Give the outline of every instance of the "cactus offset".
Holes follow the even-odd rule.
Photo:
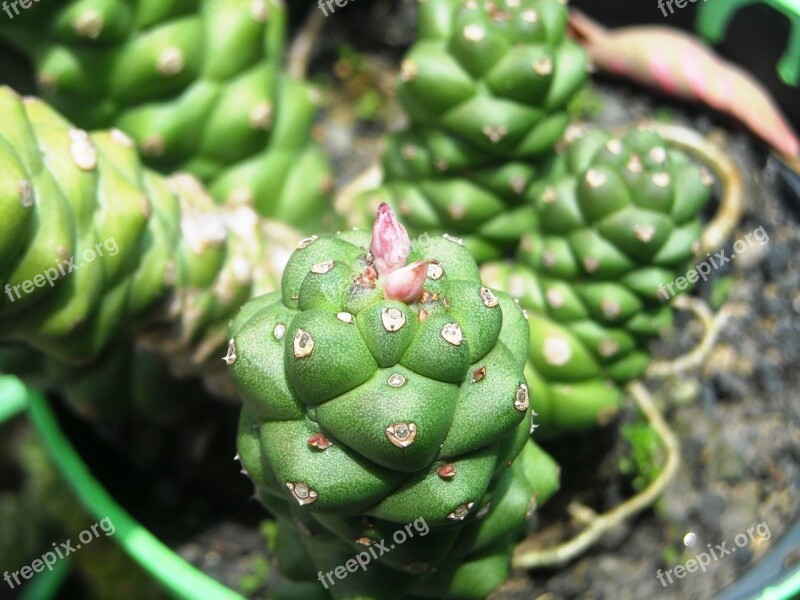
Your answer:
[[[530,208],[523,202],[524,194],[539,173],[538,160],[549,152],[568,124],[566,105],[585,80],[586,59],[582,50],[566,36],[567,8],[556,0],[522,0],[513,4],[490,1],[458,2],[454,0],[432,0],[419,5],[418,39],[403,62],[398,94],[411,122],[409,129],[390,136],[384,158],[385,183],[379,190],[358,197],[356,207],[347,216],[353,225],[361,225],[379,202],[388,202],[415,232],[448,232],[460,236],[479,262],[498,257],[516,246],[521,235],[534,223]]]
[[[561,155],[554,156],[541,179],[527,195],[537,217],[537,226],[524,235],[516,264],[487,263],[481,273],[492,286],[507,290],[528,310],[532,326],[527,377],[536,392],[538,420],[555,430],[583,428],[604,420],[616,410],[621,394],[620,385],[640,376],[650,359],[646,344],[673,322],[666,285],[686,273],[691,257],[697,252],[702,228],[698,215],[710,196],[712,175],[669,146],[655,133],[636,129],[618,138],[601,130],[586,131],[575,128]]]
[[[245,199],[255,204],[261,214],[300,227],[317,228],[325,214],[325,195],[331,179],[324,153],[310,141],[310,132],[316,110],[314,94],[308,86],[280,73],[286,24],[285,7],[277,0],[211,0],[123,2],[119,0],[70,0],[44,9],[38,6],[8,23],[0,25],[0,39],[5,39],[33,61],[42,97],[73,123],[84,129],[119,128],[133,139],[147,165],[164,173],[187,171],[200,179],[217,200]]]
[[[299,540],[316,569],[326,573],[367,545],[420,518],[432,528],[429,536],[408,541],[362,574],[353,574],[329,590],[336,597],[391,597],[416,589],[449,590],[465,597],[483,597],[506,578],[512,544],[523,535],[532,497],[544,501],[556,488],[555,465],[528,440],[531,414],[528,388],[523,374],[529,331],[522,313],[508,295],[483,287],[474,259],[455,237],[424,237],[413,243],[385,204],[379,210],[372,237],[358,231],[304,240],[286,265],[281,290],[248,302],[231,324],[230,371],[244,402],[239,435],[239,455],[262,501]],[[470,565],[488,561],[483,580],[470,591]]]

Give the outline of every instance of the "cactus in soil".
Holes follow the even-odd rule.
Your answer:
[[[670,148],[657,133],[635,128],[618,137],[601,130],[587,131],[578,127],[570,130],[570,139],[545,169],[542,179],[529,189],[526,198],[533,206],[538,222],[524,237],[515,263],[486,263],[481,272],[487,283],[511,293],[529,313],[531,337],[526,375],[537,402],[534,406],[541,424],[547,424],[549,431],[585,428],[605,419],[617,409],[621,394],[620,386],[642,374],[650,359],[646,344],[672,323],[672,312],[666,302],[672,295],[668,286],[687,271],[692,256],[698,252],[702,227],[698,215],[710,196],[711,173],[691,162],[684,153]]]
[[[276,0],[149,0],[133,3],[116,0],[72,0],[45,7],[36,6],[6,24],[0,23],[0,37],[32,60],[42,97],[74,124],[88,130],[117,127],[133,139],[147,165],[165,174],[184,170],[198,177],[217,200],[244,199],[254,202],[261,214],[296,226],[317,228],[325,212],[325,195],[331,179],[326,158],[309,137],[316,110],[314,94],[307,85],[281,73],[286,22],[284,5]]]
[[[162,353],[177,373],[202,375],[208,387],[219,394],[235,395],[219,357],[226,341],[228,320],[249,297],[277,288],[277,277],[289,255],[283,248],[294,244],[295,234],[283,226],[263,220],[246,204],[217,207],[196,180],[186,174],[167,179],[143,167],[129,137],[117,130],[88,133],[74,127],[39,99],[21,98],[8,87],[0,87],[0,163],[4,175],[0,184],[0,292],[0,342],[25,344],[51,360],[70,365],[84,365],[102,358],[112,344],[127,336]]]
[[[523,367],[527,358],[528,328],[522,312],[508,295],[483,286],[477,265],[460,240],[449,236],[423,237],[413,243],[387,205],[380,206],[372,235],[359,231],[303,240],[286,265],[280,290],[249,301],[232,322],[227,363],[243,401],[238,447],[243,467],[255,483],[258,497],[279,520],[278,556],[285,574],[296,579],[320,579],[335,597],[389,598],[412,593],[482,598],[506,579],[512,545],[525,534],[528,511],[551,495],[558,484],[555,463],[529,440],[532,415]],[[425,524],[430,530],[381,555],[369,569],[330,583],[323,575],[409,523]]]
[[[539,177],[541,157],[550,152],[569,122],[566,106],[585,80],[586,58],[581,48],[566,36],[568,10],[559,0],[521,0],[512,4],[487,0],[432,0],[419,4],[418,39],[403,61],[398,96],[411,122],[407,130],[389,136],[383,161],[384,183],[378,190],[357,197],[354,207],[341,207],[353,225],[362,225],[380,202],[389,203],[415,232],[448,232],[461,237],[479,263],[509,253],[535,221],[530,206],[523,201],[527,188]]]

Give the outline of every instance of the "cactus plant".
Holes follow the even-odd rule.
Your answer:
[[[555,464],[528,439],[531,422],[530,396],[523,374],[529,331],[522,313],[508,295],[483,287],[475,261],[456,237],[425,237],[413,243],[386,204],[380,207],[372,235],[357,231],[304,240],[287,263],[280,290],[250,301],[233,321],[227,361],[244,403],[239,432],[239,452],[244,468],[256,484],[258,498],[280,518],[280,526],[301,542],[307,556],[294,547],[283,570],[303,578],[302,564],[313,564],[322,582],[324,574],[403,525],[422,520],[432,531],[378,558],[378,565],[349,576],[328,590],[336,597],[393,597],[413,590],[480,598],[506,579],[512,545],[524,534],[531,497],[543,502],[556,488]]]
[[[549,434],[596,425],[618,408],[622,385],[641,374],[649,361],[647,343],[672,321],[665,288],[683,271],[700,236],[699,212],[708,198],[710,177],[651,131],[633,130],[622,135],[568,126],[567,106],[585,80],[586,55],[567,35],[567,9],[561,0],[428,0],[419,4],[419,38],[403,62],[398,95],[411,123],[388,138],[382,187],[358,198],[348,218],[361,229],[303,239],[269,217],[310,229],[324,221],[325,160],[309,140],[315,105],[308,86],[281,73],[285,10],[279,0],[141,0],[68,0],[46,13],[34,10],[0,26],[0,39],[31,59],[41,92],[66,118],[43,102],[0,87],[0,344],[0,368],[63,392],[90,414],[144,410],[163,417],[180,406],[152,406],[166,395],[195,395],[195,387],[168,387],[171,375],[196,376],[217,396],[242,398],[237,455],[260,501],[277,519],[272,547],[284,575],[297,582],[319,582],[334,598],[448,597],[485,598],[507,578],[513,546],[526,534],[532,511],[556,493],[559,467],[530,437],[538,424]],[[419,235],[414,243],[396,213]]]
[[[556,0],[522,1],[509,8],[492,2],[458,2],[434,0],[420,6],[419,38],[403,63],[398,93],[411,122],[408,129],[390,136],[383,161],[385,181],[377,190],[361,194],[348,209],[351,222],[358,225],[377,203],[388,202],[417,230],[445,231],[459,235],[481,264],[509,256],[523,243],[515,264],[493,263],[483,271],[493,287],[513,292],[539,326],[532,329],[531,355],[527,373],[538,389],[536,409],[549,431],[587,427],[614,414],[621,397],[620,384],[641,374],[648,360],[647,341],[671,322],[670,309],[657,300],[644,277],[660,277],[660,283],[672,282],[691,256],[690,245],[701,233],[697,215],[709,194],[692,194],[688,181],[696,182],[700,171],[655,136],[636,132],[620,140],[600,131],[591,133],[583,140],[561,149],[568,121],[565,107],[585,79],[586,60],[582,50],[566,37],[568,10]],[[550,203],[554,189],[568,193],[576,178],[598,172],[596,168],[618,170],[609,189],[616,189],[620,174],[629,187],[628,194],[613,198],[615,215],[584,213],[574,200]],[[577,263],[550,273],[539,260],[544,241],[562,251],[583,236],[586,244],[600,243],[585,228],[594,224],[619,245],[604,256],[615,265],[594,275]],[[544,334],[552,327],[558,332],[567,324],[573,329],[566,337],[575,368],[567,375],[542,356],[542,344],[563,338]],[[619,170],[626,163],[614,162],[595,147],[608,142],[618,160],[638,157],[631,168],[642,167],[641,181]],[[640,236],[647,237],[652,226],[656,239],[650,243],[624,239],[625,218],[648,217],[636,225]],[[600,304],[613,302],[626,308],[622,318],[605,319]],[[618,287],[610,299],[601,293],[601,284]],[[566,302],[561,309],[547,305],[548,297]],[[676,172],[661,173],[658,158]],[[655,252],[666,240],[670,239],[662,257]],[[567,138],[583,128],[570,127]],[[575,254],[592,250],[588,247],[575,249]],[[641,183],[654,175],[656,183]],[[553,154],[558,147],[565,157]],[[691,178],[679,181],[684,172]]]
[[[117,130],[87,133],[71,125],[40,100],[20,97],[6,87],[0,89],[0,110],[6,116],[0,124],[0,163],[3,167],[0,207],[2,211],[0,334],[2,341],[27,344],[55,361],[77,366],[97,360],[117,339],[135,335],[167,357],[176,371],[201,373],[210,388],[222,394],[230,384],[217,355],[226,340],[228,319],[250,296],[275,289],[295,235],[289,228],[260,219],[248,205],[215,206],[198,182],[186,174],[167,179],[142,167],[129,137]]]
[[[385,184],[376,191],[361,196],[348,216],[354,225],[362,225],[380,202],[389,203],[416,232],[445,232],[460,236],[479,262],[499,257],[516,246],[521,235],[534,223],[530,207],[523,202],[525,191],[539,175],[539,159],[549,153],[569,122],[566,106],[585,80],[586,59],[582,50],[566,36],[567,8],[556,0],[524,0],[510,4],[477,1],[433,0],[419,4],[418,39],[404,60],[397,94],[411,122],[410,128],[390,136],[384,158]]]
[[[523,238],[516,263],[486,263],[481,274],[492,285],[511,292],[528,312],[532,324],[529,360],[526,374],[537,401],[535,406],[540,422],[556,429],[573,429],[591,426],[616,411],[621,394],[619,385],[640,376],[649,362],[647,343],[672,323],[672,313],[666,302],[676,291],[673,280],[686,273],[692,256],[698,251],[702,227],[698,215],[710,196],[711,175],[681,152],[670,148],[657,133],[636,128],[619,137],[604,131],[575,128],[561,155],[553,156],[541,179],[527,193],[538,222]]]
[[[72,0],[44,10],[39,6],[0,26],[0,36],[33,60],[41,96],[81,129],[118,128],[134,140],[147,165],[165,174],[184,170],[198,177],[218,200],[247,198],[256,205],[261,214],[301,227],[318,227],[325,212],[325,196],[330,179],[325,155],[309,139],[316,108],[312,89],[281,72],[285,31],[285,6],[276,0],[203,0],[129,3],[121,1]]]

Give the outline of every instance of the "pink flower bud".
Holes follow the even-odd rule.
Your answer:
[[[371,245],[371,252],[374,258],[374,263],[379,275],[384,277],[405,266],[410,252],[410,240],[405,228],[396,218],[393,212],[386,203],[382,203],[379,207],[373,230]]]
[[[395,300],[406,303],[414,302],[420,299],[427,276],[427,264],[423,261],[419,261],[415,263],[394,271],[387,275],[381,278],[383,286],[384,298],[391,300]]]

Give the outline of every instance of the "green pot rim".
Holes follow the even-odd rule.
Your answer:
[[[42,393],[26,389],[24,385],[13,377],[0,377],[0,425],[27,409],[28,417],[48,451],[57,468],[87,511],[97,519],[109,518],[117,530],[111,538],[116,542],[173,597],[188,600],[245,600],[242,596],[204,573],[183,559],[139,523],[124,509],[120,506],[93,475],[59,427],[56,419]],[[54,595],[59,586],[45,586],[43,582],[35,597],[40,600],[49,597],[41,594],[46,590]]]

